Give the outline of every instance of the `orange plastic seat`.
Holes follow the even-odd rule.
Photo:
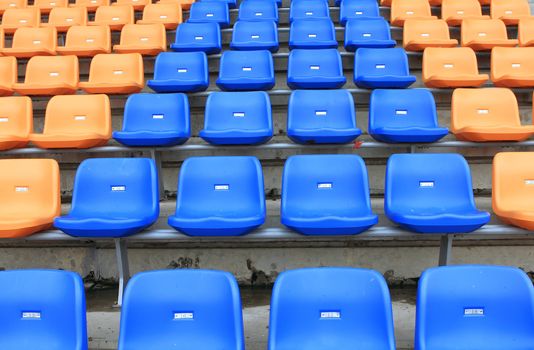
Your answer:
[[[437,17],[431,15],[431,9],[428,0],[394,0],[391,5],[391,17],[390,21],[392,26],[403,26],[406,19],[436,19]]]
[[[26,8],[21,8],[7,9],[2,16],[2,23],[0,27],[3,29],[5,33],[11,34],[15,32],[18,28],[27,27],[39,27],[41,18],[39,10],[33,7]]]
[[[465,19],[461,28],[461,42],[462,46],[471,48],[476,51],[490,50],[494,47],[513,47],[518,44],[518,40],[514,39],[508,39],[506,26],[503,21],[496,19],[485,20],[473,19]]]
[[[118,53],[138,53],[145,55],[154,56],[161,52],[165,51],[167,46],[166,41],[166,31],[163,24],[150,24],[144,25],[134,24],[124,25],[122,32],[121,30],[120,44],[114,46],[113,50]]]
[[[89,13],[92,13],[96,11],[98,7],[103,6],[109,6],[110,4],[110,0],[76,0],[74,4],[69,4],[69,6],[74,7],[82,7],[86,8]]]
[[[24,83],[18,83],[13,85],[13,90],[22,95],[51,95],[72,94],[76,92],[79,80],[79,71],[78,60],[76,56],[37,56],[30,58],[27,65]]]
[[[58,163],[52,159],[1,159],[0,164],[0,195],[2,199],[0,203],[0,238],[15,238],[27,236],[51,227],[55,217],[59,216],[61,211],[60,186],[60,175]]]
[[[534,125],[524,126],[521,125],[520,117],[517,99],[511,90],[504,88],[482,88],[480,89],[456,89],[453,94],[452,98],[451,119],[451,131],[460,140],[480,142],[503,141],[521,141],[530,137],[534,132]]]
[[[458,48],[426,48],[423,54],[423,69],[422,76],[424,84],[428,87],[437,88],[474,87],[482,86],[488,79],[488,74],[478,74],[478,68],[477,59],[474,51],[469,48],[460,47]]]
[[[61,47],[57,47],[57,52],[62,55],[75,55],[79,57],[92,57],[98,54],[111,52],[111,32],[109,26],[73,26],[67,32],[66,37],[65,46]]]
[[[526,47],[530,46],[534,46],[534,17],[529,17],[527,18],[520,18],[518,25],[518,36],[519,46]]]
[[[9,150],[9,149],[25,147],[29,141],[29,136],[33,129],[33,118],[32,101],[29,97],[23,96],[18,96],[14,97],[0,97],[0,150]]]
[[[534,87],[534,47],[518,47],[514,48],[496,47],[492,49],[491,58],[491,79],[495,86],[504,87]]]
[[[82,7],[62,7],[52,9],[49,15],[48,23],[42,23],[41,26],[44,27],[54,27],[58,32],[62,33],[67,32],[70,27],[75,26],[87,26],[87,10]]]
[[[0,57],[0,96],[8,96],[13,94],[13,84],[17,83],[18,75],[18,70],[17,61],[15,57]]]
[[[0,28],[0,50],[3,50],[5,45],[5,34],[3,30],[3,29]]]
[[[50,13],[52,9],[57,8],[67,7],[68,5],[68,0],[34,0],[34,4],[33,6],[39,9],[42,14],[46,14]]]
[[[193,0],[160,0],[156,3],[169,3],[176,4],[180,5],[183,10],[189,10],[192,4],[192,3],[196,2]]]
[[[91,62],[88,82],[80,82],[79,87],[88,93],[125,94],[136,93],[142,90],[144,86],[144,77],[143,60],[141,55],[137,53],[131,53],[129,54],[100,54],[95,56]]]
[[[112,130],[111,121],[111,112],[109,99],[107,95],[99,94],[97,95],[83,95],[55,96],[51,98],[47,106],[44,123],[43,134],[30,134],[30,141],[37,146],[41,148],[76,148],[81,149],[95,147],[106,144],[111,137]]]
[[[120,31],[124,25],[134,23],[134,11],[132,6],[128,5],[123,5],[119,6],[100,6],[96,11],[95,16],[95,20],[88,23],[91,26],[101,26],[105,25],[109,26],[112,31]]]
[[[530,17],[530,5],[528,0],[491,0],[490,12],[493,19],[500,19],[507,25],[517,25],[521,18]]]
[[[0,15],[4,13],[7,9],[23,8],[27,7],[27,0],[0,0]]]
[[[27,58],[35,56],[55,55],[57,46],[57,33],[56,29],[52,27],[46,28],[28,28],[24,27],[17,30],[13,36],[12,47],[3,49],[2,54],[6,56],[14,56],[18,58]]]
[[[486,15],[482,15],[482,11],[480,3],[476,0],[443,0],[441,7],[441,17],[451,26],[457,26],[461,25],[463,20],[468,19],[488,19],[491,17]]]
[[[449,28],[447,24],[444,20],[412,19],[405,21],[403,33],[403,45],[406,51],[422,51],[428,47],[454,47],[458,45],[458,40],[450,38]]]
[[[151,0],[116,0],[118,1],[112,4],[116,6],[119,5],[129,5],[133,6],[134,10],[139,11],[143,10],[143,8],[147,5],[151,3]]]
[[[137,21],[138,24],[154,24],[159,23],[164,24],[166,29],[173,30],[177,28],[178,24],[182,23],[182,11],[180,7],[170,3],[164,4],[150,4],[146,6],[143,11],[143,15],[142,19]]]

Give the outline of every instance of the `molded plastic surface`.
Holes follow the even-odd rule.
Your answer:
[[[205,52],[162,52],[157,56],[154,71],[154,79],[148,81],[147,86],[158,93],[169,92],[194,92],[206,90],[209,84],[209,75],[207,58]]]
[[[232,40],[230,43],[230,48],[234,50],[268,50],[275,53],[279,49],[278,32],[277,24],[273,21],[240,21],[242,20],[236,22],[233,29]]]
[[[179,52],[198,51],[202,51],[208,54],[212,54],[219,53],[222,48],[220,28],[218,24],[213,22],[203,23],[193,23],[187,22],[182,24],[177,28],[176,33],[175,42],[171,44],[171,50]]]
[[[354,65],[354,82],[358,87],[371,89],[378,88],[406,88],[413,84],[416,80],[416,76],[410,75],[407,54],[402,48],[391,48],[383,49],[363,48],[356,51]]]
[[[379,7],[377,1],[371,0],[342,0],[340,6],[340,18],[339,22],[343,27],[347,21],[351,19],[368,18],[376,18],[381,17],[379,11]]]
[[[290,30],[289,45],[291,49],[309,49],[336,48],[337,50],[338,44],[336,37],[335,30],[333,22],[328,18],[312,18],[310,19],[301,19],[295,20],[291,23]]]
[[[292,89],[335,89],[340,88],[346,83],[346,79],[344,75],[340,53],[337,49],[318,49],[314,50],[298,49],[290,51],[288,64],[287,81],[288,86]]]
[[[384,18],[362,18],[360,19],[356,19],[348,20],[345,27],[344,47],[348,51],[354,52],[359,48],[388,48],[396,46],[396,41],[391,38],[389,23]]]
[[[404,24],[403,33],[403,46],[406,51],[422,51],[428,47],[454,47],[458,45],[458,40],[454,39],[451,39],[448,25],[444,20],[432,19],[411,19]]]
[[[191,5],[189,17],[188,22],[197,23],[204,23],[213,22],[218,23],[221,27],[225,28],[229,26],[230,22],[230,18],[228,6],[227,2],[211,1],[207,1],[203,0],[205,1],[196,2]]]
[[[257,51],[225,51],[222,55],[220,62],[219,76],[216,82],[217,86],[222,90],[228,91],[251,90],[269,90],[273,88],[275,84],[274,65],[272,56],[270,52],[266,50],[259,50]]]
[[[29,136],[33,131],[33,115],[32,100],[28,97],[15,96],[17,97],[4,97],[0,98],[0,118],[1,122],[0,127],[0,150],[6,150],[16,148],[25,147],[29,140]]]

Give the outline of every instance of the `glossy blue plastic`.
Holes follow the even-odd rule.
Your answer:
[[[245,0],[247,1],[242,1],[239,7],[238,20],[243,21],[273,21],[277,23],[279,19],[278,12],[278,7],[276,3],[270,0]]]
[[[341,57],[337,49],[320,49],[314,50],[296,49],[291,51],[289,55],[287,84],[292,89],[335,89],[340,88],[345,84],[346,80],[343,71]]]
[[[460,154],[393,154],[388,160],[386,172],[385,195],[385,212],[388,218],[402,227],[420,233],[467,233],[477,229],[490,221],[490,213],[476,209],[473,195],[471,174],[468,163]]]
[[[284,167],[282,183],[281,223],[298,232],[307,235],[352,235],[361,233],[374,225],[378,222],[378,216],[373,213],[371,207],[367,170],[361,157],[357,155],[296,155],[288,158]]]
[[[343,0],[340,5],[340,24],[344,26],[348,20],[352,19],[356,19],[370,17],[374,18],[381,17],[379,11],[378,1],[374,0]]]
[[[387,90],[377,89],[372,92],[370,100],[369,115],[369,134],[375,139],[382,142],[395,143],[406,143],[435,142],[442,138],[448,134],[448,128],[438,126],[436,106],[434,98],[431,92],[426,89],[395,89]]]
[[[168,219],[169,225],[190,236],[236,236],[245,234],[258,227],[264,223],[266,214],[263,175],[261,166],[257,158],[246,156],[222,156],[218,157],[193,157],[186,159],[180,170],[177,198],[176,213]]]
[[[384,18],[379,17],[375,18],[370,18],[352,19],[347,21],[345,28],[344,46],[347,51],[353,52],[360,48],[390,48],[396,46],[396,41],[391,39],[390,27],[387,21]]]
[[[196,92],[206,90],[209,85],[209,76],[207,58],[205,52],[161,52],[156,58],[154,69],[154,79],[148,81],[147,84],[151,89],[158,93],[175,92]]]
[[[176,30],[175,42],[170,46],[173,51],[180,52],[202,51],[208,54],[215,54],[220,52],[222,48],[221,34],[219,25],[216,23],[194,23],[186,22],[179,25]]]
[[[271,53],[267,50],[258,50],[256,51],[225,51],[222,56],[220,62],[219,76],[216,82],[217,86],[222,90],[229,91],[256,90],[269,90],[273,88],[275,84],[275,80],[273,59]]]
[[[323,0],[298,0],[294,1],[291,1],[290,10],[290,21],[301,19],[314,18],[330,18],[329,5],[327,1]]]
[[[88,350],[87,335],[85,294],[83,282],[79,275],[73,272],[54,270],[13,270],[0,272],[0,324],[0,348],[7,350],[61,350],[65,349],[74,350]]]
[[[525,272],[515,267],[487,266],[467,265],[469,266],[451,266],[427,269],[421,276],[418,289],[415,342],[415,350],[530,350],[534,349],[534,289],[531,281]]]
[[[217,23],[224,28],[228,27],[230,23],[230,19],[228,3],[224,1],[215,1],[205,1],[195,2],[191,5],[189,15],[188,22],[195,23],[208,23],[213,22]]]
[[[234,25],[232,37],[232,41],[230,43],[230,48],[234,50],[268,50],[275,53],[279,49],[278,32],[276,23],[272,21],[237,21]]]
[[[71,210],[68,215],[57,217],[54,221],[55,227],[72,236],[81,237],[123,237],[137,233],[150,226],[159,218],[159,202],[158,177],[154,160],[147,158],[91,158],[83,161],[79,166],[75,177]]]
[[[407,55],[403,48],[386,48],[382,49],[370,48],[361,48],[356,51],[354,65],[354,81],[357,86],[361,88],[406,88],[413,84],[416,80],[416,76],[410,75]]]
[[[336,350],[347,349],[370,350],[395,350],[394,328],[390,295],[387,284],[382,275],[374,270],[350,268],[327,267],[302,269],[284,272],[279,275],[274,285],[271,303],[268,350]]]
[[[338,48],[338,43],[336,39],[335,29],[332,21],[328,18],[313,18],[311,19],[301,19],[293,21],[290,26],[290,32],[289,43],[290,49],[311,49],[334,48]]]
[[[236,8],[237,4],[237,0],[201,0],[199,1],[208,2],[223,2],[227,3],[229,8]]]
[[[113,138],[122,144],[129,146],[172,146],[182,144],[188,140],[191,135],[189,104],[187,95],[179,93],[173,94],[154,94],[142,93],[130,95],[125,104],[123,125],[122,130],[113,132]]]
[[[288,106],[287,133],[288,137],[294,142],[304,144],[347,143],[351,142],[361,134],[361,130],[357,127],[356,120],[355,104],[352,96],[348,90],[337,89],[339,90],[296,90],[291,93]]]

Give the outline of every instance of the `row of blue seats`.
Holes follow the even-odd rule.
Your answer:
[[[396,350],[394,323],[390,293],[384,277],[376,271],[367,269],[327,267],[286,271],[279,275],[273,289],[271,301],[268,350],[337,350],[341,349]],[[527,274],[515,267],[467,265],[432,268],[424,271],[419,281],[414,350],[532,350],[534,346],[534,288]],[[180,347],[198,350],[229,349],[244,350],[245,339],[240,291],[235,277],[228,272],[209,270],[184,270],[143,271],[134,276],[127,285],[120,320],[119,350],[160,350]],[[0,348],[12,350],[62,349],[88,350],[85,291],[82,279],[74,272],[54,270],[0,271]]]

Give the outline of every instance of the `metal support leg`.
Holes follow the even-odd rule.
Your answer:
[[[124,291],[126,285],[130,277],[129,264],[127,247],[126,240],[118,238],[119,239],[114,239],[116,254],[117,262],[117,266],[119,274],[119,288],[117,302],[116,306],[120,307],[122,306]]]
[[[439,266],[446,266],[450,264],[452,249],[453,235],[449,234],[445,234],[441,236],[440,248],[439,257]]]
[[[154,149],[153,148],[150,152],[151,157],[154,161],[156,165],[157,169],[158,176],[158,180],[160,200],[165,200],[166,198],[164,186],[163,175],[162,167],[161,152],[158,151]]]

